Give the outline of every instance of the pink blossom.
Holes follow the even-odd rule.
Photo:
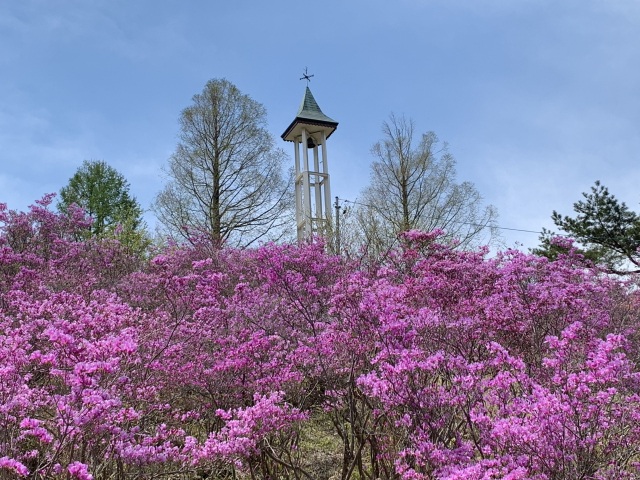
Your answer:
[[[93,477],[88,471],[87,465],[77,461],[70,464],[67,469],[70,475],[74,478],[81,480],[93,480]]]
[[[5,456],[6,457],[0,457],[0,469],[5,469],[13,472],[20,476],[25,477],[29,474],[28,469],[20,462]]]

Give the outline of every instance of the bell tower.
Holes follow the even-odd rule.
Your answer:
[[[329,237],[331,233],[331,197],[326,144],[327,140],[336,129],[338,125],[336,121],[323,114],[307,85],[303,100],[295,118],[282,135],[283,139],[294,143],[295,153],[295,188],[296,210],[297,236],[299,242],[307,241],[316,236]],[[309,76],[305,73],[305,77],[309,82]]]

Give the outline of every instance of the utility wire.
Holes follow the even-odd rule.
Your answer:
[[[456,223],[464,225],[467,225],[484,228],[494,228],[500,230],[504,230],[518,232],[529,233],[541,235],[551,235],[554,237],[561,237],[576,240],[573,236],[565,234],[561,234],[549,231],[544,232],[525,229],[502,227],[495,225],[482,225],[469,222],[465,222],[452,220],[451,223]],[[336,206],[339,200],[349,204],[358,205],[370,208],[376,208],[371,205],[351,200],[336,197]],[[591,241],[587,240],[587,244],[591,243],[607,247],[607,242],[611,239],[607,238],[599,238],[593,237]]]
[[[453,220],[450,222],[464,225],[468,225],[477,227],[488,228],[495,228],[495,229],[512,231],[528,233],[539,234],[543,234],[543,232],[524,229],[511,228],[507,227],[502,227],[494,225],[484,225],[467,222]],[[354,205],[358,205],[371,208],[375,208],[371,205],[355,201],[339,198],[339,200],[345,203],[350,203]],[[563,235],[556,235],[559,236],[565,236]]]
[[[466,222],[452,220],[451,222],[460,224],[473,226],[485,228],[495,228],[500,230],[504,230],[527,233],[530,233],[542,235],[547,234],[551,234],[555,237],[561,237],[575,240],[575,237],[570,235],[557,233],[549,231],[545,232],[523,229],[495,226],[497,225],[483,225]],[[340,198],[341,201],[370,208],[376,208],[372,206],[372,205],[350,200]],[[592,237],[592,241],[593,240],[604,242],[609,240],[608,238]],[[596,242],[588,242],[591,243],[598,243]]]

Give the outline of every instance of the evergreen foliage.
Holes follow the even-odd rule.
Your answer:
[[[99,238],[116,238],[134,251],[142,254],[150,244],[142,217],[142,209],[137,201],[130,193],[130,185],[123,175],[103,161],[84,161],[82,165],[70,179],[67,185],[61,189],[58,210],[63,213],[68,213],[72,205],[79,206],[93,221],[83,234]]]
[[[573,208],[576,215],[573,217],[561,215],[555,210],[552,215],[552,219],[556,226],[568,236],[579,242],[583,247],[582,253],[590,260],[606,265],[612,273],[624,274],[633,271],[640,272],[640,217],[610,193],[608,189],[597,180],[589,193],[582,193],[584,199],[574,203]],[[567,252],[560,242],[552,242],[553,233],[544,230],[541,240],[541,246],[533,252],[553,259],[560,253]],[[632,270],[626,269],[624,265],[633,265]]]

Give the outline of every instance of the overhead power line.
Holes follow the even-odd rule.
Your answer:
[[[497,226],[493,224],[487,225],[477,224],[475,223],[451,220],[451,223],[455,223],[463,225],[468,225],[483,228],[494,228],[500,230],[510,231],[543,235],[550,235],[553,237],[560,237],[573,240],[584,245],[591,244],[605,246],[610,245],[610,238],[594,237],[581,241],[570,235],[552,232],[550,231],[540,231]],[[360,202],[336,197],[336,205],[338,200],[355,205],[358,205],[370,208],[375,208],[374,206]]]
[[[528,233],[539,234],[543,234],[543,232],[539,231],[506,227],[503,227],[491,224],[492,225],[485,225],[468,222],[452,220],[451,223],[456,223],[458,224],[484,228],[495,228],[495,229],[511,231]],[[342,198],[338,198],[345,203],[349,203],[354,205],[358,205],[371,208],[375,208],[371,205],[355,201]],[[563,235],[556,235],[559,236],[565,236]]]
[[[495,225],[484,225],[467,222],[452,220],[451,223],[474,226],[484,228],[493,228],[501,230],[513,231],[518,232],[529,233],[541,235],[547,234],[551,234],[555,237],[561,237],[569,239],[575,239],[575,237],[570,236],[570,235],[552,232],[546,232],[506,227],[503,227]],[[356,201],[349,200],[340,198],[340,200],[344,202],[371,208],[376,208],[371,205]],[[609,240],[608,238],[596,237],[592,237],[592,240],[597,241],[605,241]]]

